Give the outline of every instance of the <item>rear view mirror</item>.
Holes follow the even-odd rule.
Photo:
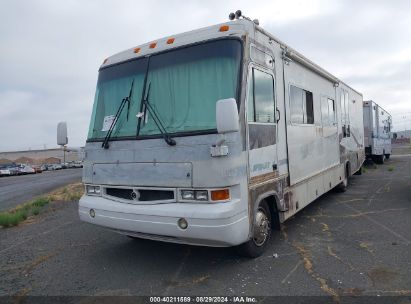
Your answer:
[[[62,146],[67,145],[68,141],[67,134],[67,123],[65,122],[59,122],[57,126],[57,144]]]
[[[218,133],[222,134],[239,131],[239,118],[236,101],[234,98],[218,100],[216,104],[216,117],[217,129]]]

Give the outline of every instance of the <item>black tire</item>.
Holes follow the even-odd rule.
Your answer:
[[[362,167],[360,167],[360,168],[356,173],[355,171],[354,175],[362,175]]]
[[[381,155],[376,155],[375,158],[375,162],[378,164],[384,164],[385,155],[383,154]]]
[[[390,159],[390,154],[385,154],[385,157],[387,160]]]
[[[239,254],[243,256],[251,258],[255,258],[261,256],[265,251],[271,239],[272,229],[272,219],[270,211],[266,201],[262,201],[260,204],[254,217],[253,236],[250,240],[243,244],[237,247]]]

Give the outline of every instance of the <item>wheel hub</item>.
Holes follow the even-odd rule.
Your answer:
[[[254,229],[254,234],[253,238],[254,242],[257,246],[262,246],[266,241],[268,237],[270,230],[270,222],[264,210],[259,208],[256,214],[256,223]]]

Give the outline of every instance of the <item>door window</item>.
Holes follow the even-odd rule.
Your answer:
[[[275,110],[274,103],[274,81],[273,76],[269,74],[256,69],[252,69],[251,82],[249,82],[248,110],[248,122],[267,123],[274,123],[274,116]]]
[[[274,83],[274,79],[272,75],[253,68],[250,74],[247,101],[248,99],[249,145],[250,150],[256,149],[277,144],[276,143],[276,137],[275,104]]]

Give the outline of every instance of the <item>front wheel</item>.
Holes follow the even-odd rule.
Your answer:
[[[272,230],[271,228],[272,224],[272,220],[270,211],[266,201],[262,201],[259,206],[255,215],[254,223],[253,228],[253,237],[247,242],[243,244],[238,247],[239,253],[244,256],[252,258],[255,258],[263,254],[266,249],[271,238]]]
[[[385,157],[387,160],[390,159],[390,154],[385,154]]]

